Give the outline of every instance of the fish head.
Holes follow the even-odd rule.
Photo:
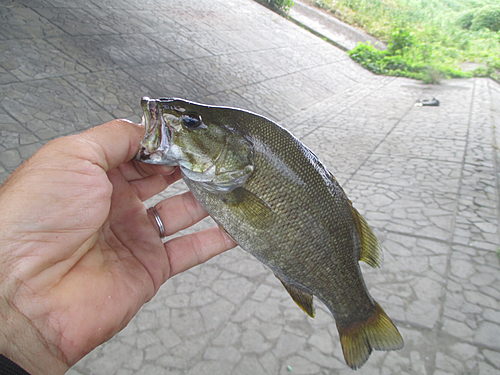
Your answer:
[[[214,107],[178,99],[152,99],[145,97],[140,101],[144,113],[142,123],[145,127],[145,134],[136,160],[147,163],[167,165],[180,167],[184,177],[199,183],[204,187],[210,190],[223,191],[230,191],[237,187],[242,186],[247,178],[254,171],[253,146],[251,140],[231,125],[231,116],[227,116],[227,112],[235,109],[220,107]]]

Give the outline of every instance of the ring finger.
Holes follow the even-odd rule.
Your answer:
[[[159,216],[164,227],[165,236],[169,236],[193,225],[208,216],[208,214],[205,209],[201,206],[191,192],[188,192],[168,198],[155,205],[155,208]],[[158,228],[156,220],[151,214],[151,219]]]

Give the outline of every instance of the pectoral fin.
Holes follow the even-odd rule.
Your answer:
[[[262,226],[271,219],[274,213],[273,209],[269,205],[269,204],[253,193],[244,188],[240,187],[235,189],[228,194],[225,203],[229,205],[236,212],[243,216],[246,221],[252,223]]]
[[[366,221],[355,208],[351,205],[351,210],[361,242],[361,251],[359,255],[359,260],[366,263],[372,267],[377,268],[381,266],[383,262],[383,254],[378,241],[373,231]]]
[[[294,301],[300,308],[312,318],[314,318],[315,314],[313,302],[313,295],[294,285],[284,280],[276,274],[274,275],[279,279]]]

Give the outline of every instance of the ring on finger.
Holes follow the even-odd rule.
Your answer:
[[[161,239],[162,239],[166,237],[165,228],[160,216],[158,212],[154,206],[150,207],[147,211],[151,212],[155,219],[159,230],[159,235]]]

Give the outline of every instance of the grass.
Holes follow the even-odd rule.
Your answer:
[[[351,58],[377,74],[403,76],[419,79],[429,83],[436,83],[445,78],[480,76],[488,76],[500,81],[500,2],[496,0],[318,0],[316,5],[331,12],[338,18],[354,26],[359,27],[388,44],[387,51],[380,51],[368,44],[360,44],[350,52]],[[464,70],[465,63],[475,69]]]

